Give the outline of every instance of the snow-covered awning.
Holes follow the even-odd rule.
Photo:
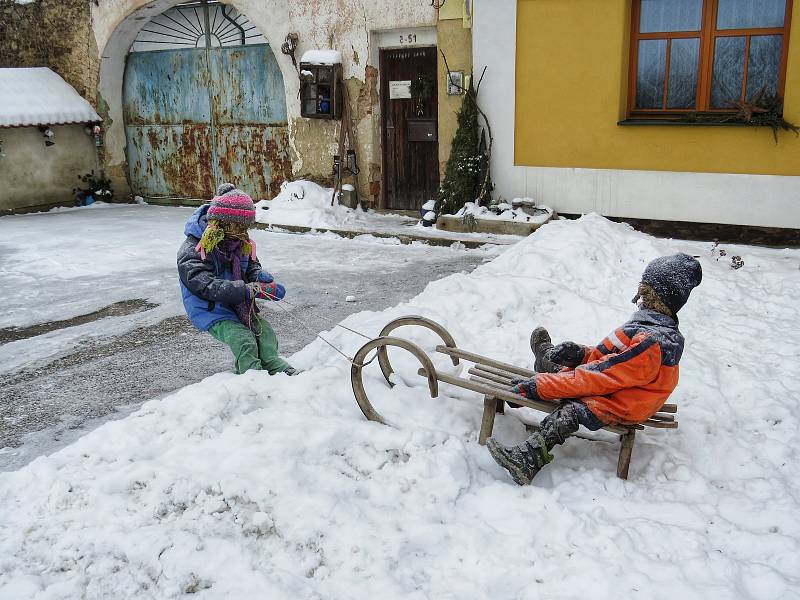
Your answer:
[[[36,68],[0,68],[0,127],[11,127],[101,122],[101,118],[87,101],[77,93],[75,89],[49,68],[40,67]]]

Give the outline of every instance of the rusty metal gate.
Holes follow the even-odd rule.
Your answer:
[[[230,181],[257,199],[276,196],[282,182],[291,176],[284,86],[281,72],[270,47],[245,17],[223,3],[195,2],[177,6],[152,19],[139,34],[127,58],[123,89],[123,102],[130,181],[134,193],[149,199],[209,199],[220,182]]]

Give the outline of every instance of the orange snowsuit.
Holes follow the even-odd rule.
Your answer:
[[[636,312],[628,322],[610,334],[595,348],[586,347],[582,363],[574,369],[566,369],[557,373],[537,373],[534,378],[537,395],[544,400],[555,400],[573,398],[580,399],[600,421],[606,424],[628,424],[641,422],[659,410],[678,383],[679,364],[685,342],[675,319],[652,310],[641,310]]]

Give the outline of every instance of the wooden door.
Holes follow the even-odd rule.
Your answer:
[[[439,186],[437,99],[437,56],[435,47],[382,50],[380,56],[383,167],[382,176],[383,206],[392,209],[417,210],[428,200],[436,198]],[[412,88],[418,97],[407,98],[407,82],[412,82]]]

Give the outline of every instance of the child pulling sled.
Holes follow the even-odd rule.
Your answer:
[[[186,223],[185,230],[186,239],[178,251],[177,264],[184,307],[193,325],[202,331],[206,331],[229,347],[234,355],[236,373],[243,373],[251,369],[268,371],[270,375],[278,373],[293,375],[299,372],[279,356],[277,336],[267,321],[259,315],[255,299],[279,301],[285,296],[285,288],[274,281],[272,275],[262,269],[256,255],[256,245],[249,237],[247,229],[255,223],[255,206],[250,196],[226,182],[220,186],[211,202],[198,208]]]

